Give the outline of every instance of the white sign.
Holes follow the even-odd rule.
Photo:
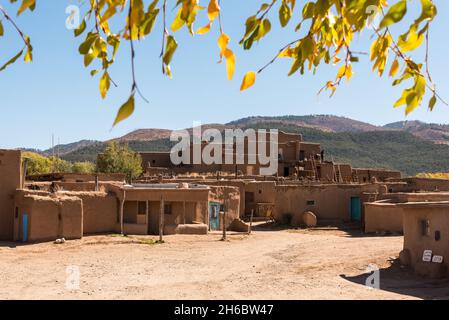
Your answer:
[[[438,255],[434,255],[432,259],[432,262],[437,263],[442,263],[443,261],[443,256]]]
[[[432,258],[432,250],[424,250],[423,256],[422,259],[424,262],[431,262]]]

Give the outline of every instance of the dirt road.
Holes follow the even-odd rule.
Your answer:
[[[14,243],[0,243],[0,298],[5,299],[235,299],[393,299],[440,298],[449,296],[449,286],[447,282],[425,280],[414,276],[389,260],[397,256],[402,247],[403,237],[371,237],[334,230],[285,230],[281,231],[257,231],[250,236],[238,234],[230,235],[228,242],[218,241],[222,237],[218,233],[205,236],[167,236],[165,244],[152,244],[150,237],[91,236],[61,244],[45,243],[13,247]],[[374,264],[381,268],[380,277],[381,290],[370,289],[363,284],[369,275],[365,270],[369,264]],[[74,273],[66,273],[69,266],[76,266],[68,270],[80,270],[79,289],[67,288],[67,279],[73,279]]]

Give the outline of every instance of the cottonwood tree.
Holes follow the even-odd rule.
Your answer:
[[[438,100],[446,104],[437,91],[429,70],[429,36],[431,24],[437,14],[437,9],[432,0],[400,0],[389,3],[385,0],[318,0],[312,1],[278,0],[252,1],[256,7],[254,14],[242,22],[242,39],[231,42],[222,23],[222,12],[219,0],[155,0],[151,1],[137,0],[87,0],[88,7],[79,26],[74,32],[74,37],[82,37],[78,52],[84,57],[84,67],[96,66],[90,73],[99,77],[99,89],[102,99],[106,97],[113,81],[109,71],[122,42],[129,41],[132,79],[130,95],[118,111],[114,125],[130,116],[134,111],[136,93],[145,99],[139,89],[135,75],[135,55],[134,42],[155,33],[161,37],[161,69],[166,76],[172,77],[171,63],[178,46],[175,35],[182,28],[187,28],[192,36],[213,32],[217,34],[217,50],[221,61],[225,61],[227,77],[232,81],[237,57],[231,49],[238,45],[249,51],[255,42],[259,42],[269,33],[273,26],[294,29],[295,38],[273,52],[274,58],[257,71],[248,71],[242,80],[241,92],[254,85],[257,76],[280,58],[291,58],[292,64],[288,76],[314,72],[324,63],[337,66],[335,79],[327,81],[320,91],[328,90],[332,96],[343,80],[349,80],[353,75],[353,64],[357,63],[362,54],[368,54],[374,72],[381,76],[386,73],[393,79],[392,86],[408,83],[394,107],[405,106],[406,115],[423,103],[424,95],[429,92],[428,108],[432,110]],[[23,40],[23,48],[0,68],[0,72],[22,57],[25,62],[32,61],[32,46],[30,38],[21,30],[8,12],[0,6],[0,37],[4,34],[7,24]],[[355,52],[352,48],[354,38],[366,29],[373,34],[370,47],[364,52]],[[12,3],[17,3],[17,17],[27,11],[33,11],[41,0],[8,0]],[[410,25],[403,21],[411,7],[419,7],[419,13]],[[198,15],[207,15],[208,24],[199,27],[195,25]],[[122,21],[117,30],[111,30],[110,21],[114,16]],[[167,6],[178,8],[174,17],[168,18]],[[423,57],[416,58],[414,54],[421,46],[425,46]],[[155,19],[162,19],[162,30],[154,30]],[[379,25],[373,22],[375,16],[379,17]],[[289,36],[292,31],[285,29]]]
[[[113,141],[109,143],[105,149],[104,153],[99,155],[97,161],[97,171],[103,173],[124,173],[128,182],[130,182],[134,179],[138,178],[143,172],[142,165],[142,160],[141,156],[137,153],[132,151],[126,143],[121,143]]]

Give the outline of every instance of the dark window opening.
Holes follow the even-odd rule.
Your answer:
[[[138,214],[141,215],[146,215],[146,202],[142,201],[139,201],[138,204]]]
[[[430,221],[428,220],[421,220],[421,234],[424,236],[429,236],[430,234]]]
[[[167,214],[172,214],[172,204],[170,203],[165,203],[164,206],[164,213]]]
[[[309,205],[315,205],[315,200],[307,200],[306,204]]]
[[[434,238],[435,236],[435,241],[439,241],[441,239],[441,235],[440,231],[435,231],[435,235]]]
[[[303,150],[302,149],[299,153],[299,160],[302,161],[305,159],[305,151]]]

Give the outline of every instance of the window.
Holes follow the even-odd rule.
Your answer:
[[[315,205],[315,200],[307,200],[306,204],[309,205]]]
[[[172,204],[170,203],[165,203],[164,206],[164,213],[167,214],[172,214]]]
[[[421,235],[424,236],[429,236],[430,234],[430,221],[428,220],[421,220]]]
[[[262,190],[260,188],[258,192],[260,193],[258,194],[262,194]]]
[[[139,201],[138,204],[138,215],[146,215],[146,202],[144,201]]]

